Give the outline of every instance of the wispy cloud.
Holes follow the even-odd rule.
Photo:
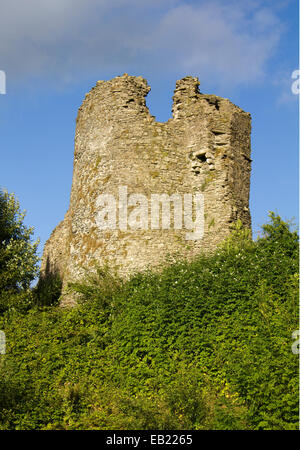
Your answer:
[[[283,28],[275,7],[276,1],[201,0],[197,1],[157,0],[28,0],[24,2],[17,0],[1,3],[0,28],[0,68],[6,71],[11,78],[22,80],[41,76],[58,81],[78,80],[82,77],[96,72],[111,71],[138,71],[142,73],[159,73],[166,74],[173,70],[199,74],[211,79],[231,84],[256,82],[265,76],[268,62],[276,50]]]

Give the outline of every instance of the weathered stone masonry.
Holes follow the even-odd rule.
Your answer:
[[[214,249],[227,235],[233,222],[239,218],[246,227],[252,227],[249,209],[251,116],[226,99],[200,93],[198,78],[186,77],[177,82],[173,99],[172,118],[164,123],[157,122],[150,114],[144,100],[150,89],[145,79],[124,74],[109,81],[99,81],[86,96],[78,113],[76,129],[73,176],[70,205],[64,219],[55,229],[45,246],[42,262],[42,273],[59,271],[65,282],[79,278],[83,273],[83,267],[90,267],[95,260],[100,264],[109,263],[118,268],[123,275],[163,262],[167,255],[178,253],[189,258],[200,252]],[[204,237],[197,241],[185,241],[186,230],[151,230],[100,230],[94,221],[97,213],[96,201],[100,193],[114,194],[117,199],[119,186],[128,186],[128,194],[141,193],[149,197],[154,193],[178,194],[204,192],[205,218]]]

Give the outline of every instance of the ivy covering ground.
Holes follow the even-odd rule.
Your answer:
[[[298,377],[299,359],[292,351],[292,334],[298,327],[298,236],[278,217],[271,213],[271,221],[263,227],[262,237],[253,242],[244,230],[237,228],[225,244],[212,255],[199,257],[193,262],[178,261],[164,266],[161,271],[138,274],[124,283],[107,270],[99,270],[80,284],[73,285],[72,290],[80,293],[79,306],[68,310],[55,306],[41,306],[42,302],[30,307],[10,307],[0,315],[0,330],[5,331],[7,343],[6,355],[0,355],[0,429],[274,429],[297,429],[299,420]]]

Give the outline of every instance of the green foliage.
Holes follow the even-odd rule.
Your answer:
[[[32,308],[26,312],[11,310],[0,317],[0,328],[6,332],[7,354],[0,357],[0,429],[216,429],[221,430],[244,429],[298,429],[298,357],[291,352],[292,333],[298,326],[298,236],[277,216],[271,213],[270,223],[263,227],[264,235],[256,241],[252,241],[248,232],[238,224],[224,244],[212,256],[201,255],[191,263],[181,261],[167,266],[159,273],[139,273],[124,283],[107,269],[97,269],[85,281],[71,286],[80,300],[78,307],[71,309],[55,307]]]
[[[39,259],[36,253],[38,242],[32,242],[31,238],[33,233],[33,228],[26,227],[23,222],[26,213],[21,212],[19,203],[13,195],[0,191],[0,313],[11,307],[25,307],[31,303],[31,294],[29,289],[31,281],[38,275],[38,263]]]
[[[92,272],[87,272],[84,282],[77,282],[69,283],[68,288],[69,292],[80,294],[78,301],[87,302],[96,302],[97,307],[104,309],[112,305],[114,295],[122,288],[123,282],[118,276],[116,272],[114,272],[107,266],[102,267],[96,266]]]
[[[35,304],[41,306],[53,306],[58,304],[62,291],[62,281],[58,273],[48,273],[45,275],[40,277],[39,281],[37,285],[33,291],[34,301]]]

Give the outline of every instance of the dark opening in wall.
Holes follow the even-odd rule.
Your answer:
[[[203,163],[206,162],[207,159],[205,154],[199,154],[201,155],[197,155],[196,158]]]

